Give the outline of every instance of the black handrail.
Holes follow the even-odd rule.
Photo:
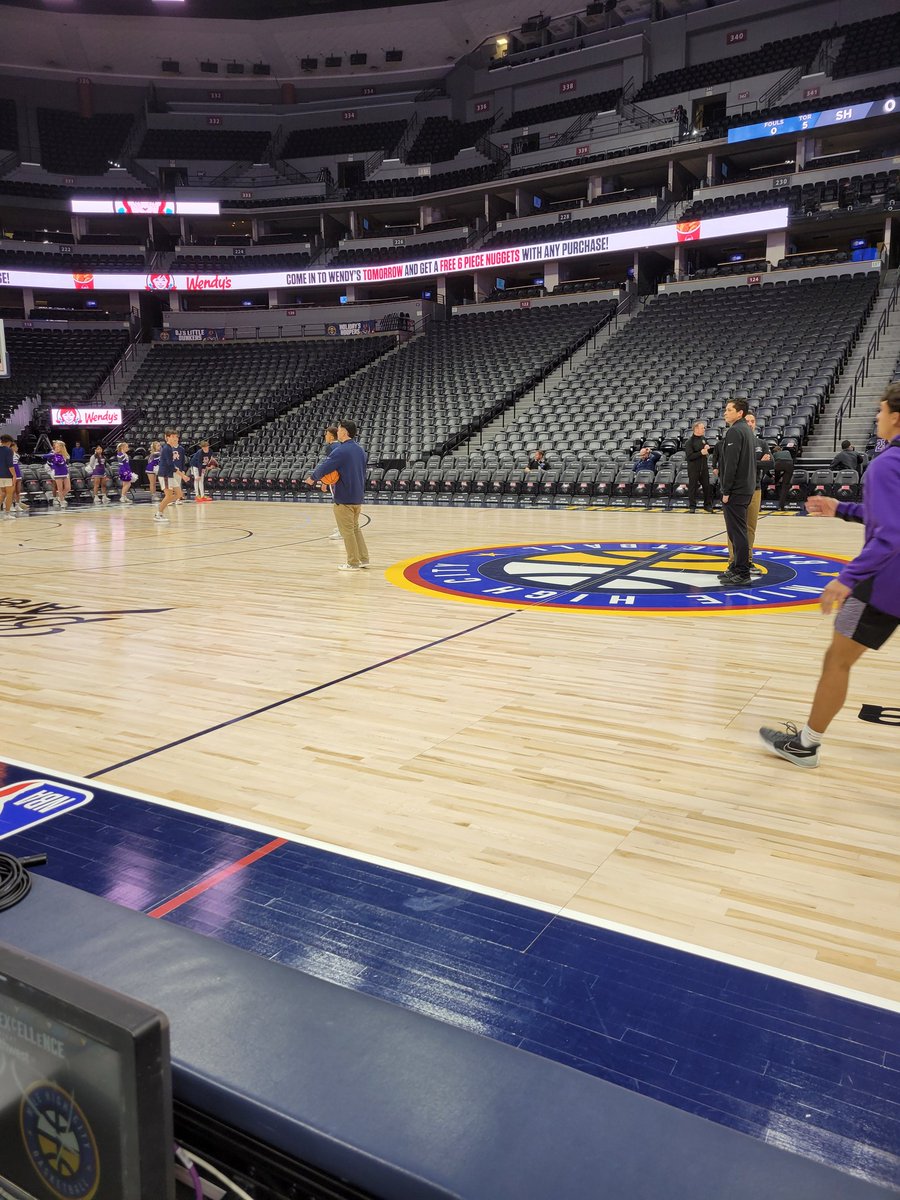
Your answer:
[[[859,389],[868,377],[870,362],[879,349],[881,338],[890,323],[891,315],[897,306],[898,292],[900,288],[900,271],[891,292],[888,301],[868,342],[865,356],[859,363],[852,383],[848,388],[835,415],[833,437],[833,450],[836,451],[842,435],[844,419],[852,415]]]

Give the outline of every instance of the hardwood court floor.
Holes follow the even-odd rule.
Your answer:
[[[382,569],[402,559],[475,546],[540,541],[723,541],[720,517],[621,511],[493,510],[370,505],[372,572],[338,573],[343,547],[329,540],[330,510],[320,505],[220,502],[177,509],[169,527],[153,524],[147,504],[33,517],[0,525],[2,563],[0,717],[8,756],[179,801],[595,918],[900,1005],[900,729],[859,721],[860,703],[900,705],[897,640],[858,664],[847,706],[833,726],[818,771],[802,771],[769,755],[756,740],[760,723],[804,719],[831,626],[816,610],[704,611],[682,615],[496,608],[423,595],[388,583]],[[861,543],[861,526],[775,514],[761,520],[757,544],[851,557]],[[68,622],[34,605],[71,605]]]

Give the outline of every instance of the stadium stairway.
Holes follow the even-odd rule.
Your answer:
[[[859,387],[853,413],[843,421],[840,440],[848,439],[861,451],[872,433],[880,396],[893,376],[900,349],[900,320],[895,308],[887,317],[888,324],[877,351],[870,360],[865,382]],[[861,332],[855,348],[837,384],[826,408],[803,451],[803,465],[814,459],[830,460],[834,453],[834,419],[847,390],[851,386],[860,363],[865,360],[868,346],[889,303],[899,273],[896,269],[885,273],[881,281],[878,298]]]
[[[611,335],[621,329],[641,307],[636,297],[628,297],[629,304],[623,304],[613,320],[609,321],[560,365],[520,398],[511,409],[503,412],[470,439],[454,450],[454,455],[464,455],[471,449],[476,449],[483,444],[489,444],[494,434],[503,429],[509,419],[523,416],[538,400],[576,367],[604,346]]]
[[[129,384],[137,372],[152,347],[152,343],[135,342],[131,343],[100,386],[92,401],[105,406],[122,406],[123,398]]]
[[[374,364],[367,363],[334,384],[327,387],[319,394],[288,412],[299,412],[314,401],[317,403],[326,399],[338,390],[343,384],[355,378]],[[425,332],[425,325],[418,332],[403,340],[398,340],[398,344],[374,361],[382,363],[394,356],[404,353],[408,348],[423,337]],[[336,411],[333,415],[333,422],[337,422],[344,416],[350,416],[351,414]]]

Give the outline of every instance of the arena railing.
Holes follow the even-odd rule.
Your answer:
[[[86,407],[101,406],[112,396],[116,382],[124,377],[129,363],[134,360],[137,352],[137,346],[141,344],[141,331],[139,326],[134,328],[129,343],[120,357],[92,396]]]
[[[352,309],[349,305],[345,320],[320,323],[280,324],[263,324],[245,329],[225,325],[231,336],[226,340],[239,341],[250,341],[276,339],[283,340],[292,339],[347,336],[366,337],[402,334],[410,335],[424,331],[427,323],[426,319],[397,318],[401,323],[393,327],[366,329],[357,333],[343,332],[341,326],[370,325],[371,321],[355,321],[352,316]],[[242,310],[220,309],[219,312],[246,311]],[[208,312],[200,315],[212,318],[214,314]],[[377,318],[375,323],[379,324],[382,318]]]
[[[837,446],[842,439],[843,421],[852,415],[859,391],[868,377],[871,361],[878,352],[882,338],[891,322],[892,316],[897,306],[898,292],[900,288],[900,271],[891,292],[888,301],[868,342],[865,356],[859,363],[852,382],[845,393],[834,419],[833,450],[837,452]]]

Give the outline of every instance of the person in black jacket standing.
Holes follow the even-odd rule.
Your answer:
[[[695,514],[698,488],[702,489],[704,511],[708,513],[714,512],[709,467],[710,446],[705,436],[705,424],[701,420],[693,424],[692,435],[685,444],[689,483],[688,492],[689,511]]]
[[[751,583],[750,566],[750,551],[747,520],[749,507],[756,488],[756,438],[745,419],[749,404],[745,398],[737,398],[726,402],[724,416],[728,429],[719,448],[717,461],[727,535],[733,548],[733,563],[720,578],[725,586],[746,586]]]

